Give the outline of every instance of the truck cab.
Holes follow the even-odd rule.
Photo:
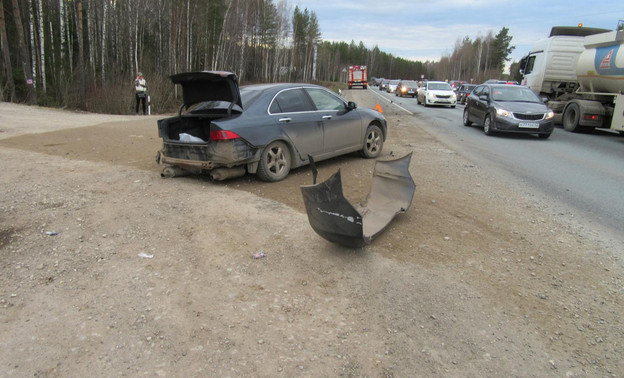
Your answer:
[[[609,30],[599,28],[561,27],[553,27],[549,37],[536,42],[530,52],[520,62],[520,66],[523,77],[521,84],[529,87],[536,93],[551,98],[555,98],[566,93],[572,93],[578,88],[577,63],[581,54],[585,50],[584,45],[585,36],[604,32]]]

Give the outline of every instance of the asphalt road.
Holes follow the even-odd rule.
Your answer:
[[[624,241],[624,137],[617,134],[599,130],[594,133],[569,133],[558,126],[548,140],[541,140],[533,135],[499,135],[487,137],[480,126],[464,127],[462,121],[463,105],[459,105],[454,109],[443,107],[425,107],[417,104],[416,99],[399,97],[379,91],[375,86],[371,90],[388,101],[381,101],[387,106],[389,101],[429,124],[428,130],[451,149],[518,189],[544,200],[558,212],[569,215],[576,222],[596,232],[601,237],[613,238],[618,244]]]

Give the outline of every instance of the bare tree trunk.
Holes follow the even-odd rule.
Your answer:
[[[480,72],[481,59],[482,55],[483,47],[482,41],[480,41],[478,50],[477,69],[476,79],[478,79],[480,75],[481,70]]]
[[[13,78],[13,73],[11,64],[9,48],[6,30],[6,25],[5,21],[4,8],[3,0],[0,0],[0,41],[2,48],[2,54],[6,72],[7,78],[7,82],[9,89],[9,101],[15,101],[15,84]]]
[[[37,86],[37,62],[40,61],[37,53],[35,35],[35,20],[33,7],[36,6],[36,3],[29,0],[27,0],[26,3],[28,7],[29,21],[30,52],[31,54],[31,68],[33,83],[35,90]]]
[[[37,10],[39,23],[38,26],[39,41],[41,66],[40,67],[42,89],[43,93],[47,93],[47,87],[45,69],[46,64],[45,55],[45,45],[44,26],[42,4],[42,0],[38,0],[38,8]]]
[[[138,10],[138,6],[137,4],[137,9],[135,10],[134,27],[134,52],[133,50],[134,58],[134,62],[135,74],[139,72],[138,61],[138,15],[139,11]]]
[[[227,7],[224,15],[223,24],[219,37],[218,41],[218,45],[217,52],[213,60],[212,69],[215,70],[219,68],[223,63],[225,56],[225,52],[227,40],[225,34],[227,33],[226,28],[227,22],[232,4],[234,0],[230,0]]]
[[[103,13],[102,26],[101,49],[101,82],[104,87],[106,80],[106,65],[107,55],[106,51],[107,45],[107,36],[106,32],[108,8],[108,2],[103,0]]]
[[[63,67],[65,56],[65,18],[64,13],[65,9],[64,4],[64,0],[59,0],[59,14],[60,36],[60,62],[61,62],[59,71],[61,72],[61,76],[62,78]]]
[[[31,68],[29,61],[28,51],[25,43],[23,27],[20,14],[19,5],[17,0],[12,0],[14,18],[17,31],[18,44],[20,60],[19,60],[25,77],[27,90],[27,101],[30,105],[36,103],[36,94],[33,81]]]
[[[80,106],[82,109],[86,109],[86,101],[85,97],[86,93],[86,88],[84,68],[84,63],[83,28],[83,15],[82,0],[76,0],[77,10],[77,35],[79,48],[78,55],[79,53],[78,61],[80,101]]]

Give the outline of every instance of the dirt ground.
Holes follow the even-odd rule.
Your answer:
[[[554,211],[551,205],[503,183],[432,138],[426,122],[383,105],[390,132],[381,160],[414,152],[410,170],[418,187],[410,210],[398,216],[380,237],[363,249],[347,249],[321,239],[309,226],[299,186],[313,181],[309,168],[296,169],[281,183],[263,183],[251,176],[218,183],[201,176],[161,179],[154,157],[161,144],[154,121],[160,117],[108,116],[59,111],[0,103],[0,248],[0,376],[255,376],[270,377],[315,376],[421,377],[446,376],[475,377],[624,377],[624,292],[622,244],[598,239],[591,226],[568,223],[569,214]],[[366,198],[375,161],[352,155],[318,163],[320,181],[341,169],[345,194],[354,204]],[[377,99],[367,91],[352,90],[344,95],[362,107],[375,107]],[[255,252],[264,252],[265,258],[252,259]]]

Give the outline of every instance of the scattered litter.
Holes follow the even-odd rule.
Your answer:
[[[153,258],[153,254],[145,253],[146,252],[142,252],[138,254],[139,257],[144,258]]]
[[[255,259],[259,259],[265,257],[265,255],[261,250],[260,252],[256,252],[252,254],[252,257]]]
[[[59,234],[58,232],[54,231],[48,231],[47,230],[46,235],[50,236],[54,236]]]

